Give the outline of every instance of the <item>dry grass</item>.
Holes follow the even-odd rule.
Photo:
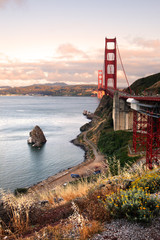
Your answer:
[[[96,233],[97,233],[103,230],[102,226],[99,222],[95,221],[88,221],[88,219],[83,217],[77,205],[73,202],[72,203],[72,207],[74,211],[72,215],[64,222],[65,221],[62,222],[56,226],[50,226],[50,225],[46,227],[41,229],[40,231],[29,237],[25,238],[25,240],[33,240],[42,239],[40,240],[53,239],[59,240],[66,239],[76,239],[83,240],[87,239]],[[19,240],[21,239],[20,237]]]
[[[3,204],[5,209],[7,209],[7,214],[10,220],[6,224],[3,222],[0,223],[0,230],[1,228],[0,234],[4,234],[11,235],[13,239],[15,238],[16,240],[16,237],[13,238],[13,236],[16,236],[16,233],[23,233],[28,230],[29,224],[29,211],[34,202],[33,198],[31,198],[28,196],[15,197],[12,193],[7,193],[1,192]],[[2,231],[3,229],[3,233]]]
[[[75,198],[79,198],[85,196],[86,196],[86,195],[90,189],[94,187],[94,183],[87,183],[86,181],[82,181],[75,185],[70,185],[65,189],[64,187],[63,189],[59,187],[59,188],[56,189],[57,195],[61,196],[65,201],[69,201],[75,199]]]
[[[25,240],[40,240],[38,239],[45,240],[50,240],[55,239],[53,240],[72,239],[67,237],[72,230],[72,226],[68,224],[61,223],[56,226],[53,226],[55,227],[49,225],[46,227],[42,228],[39,232],[35,232],[34,235],[30,236],[31,237],[26,237]],[[16,240],[21,240],[25,238],[19,238]]]
[[[56,206],[57,206],[56,199],[62,198],[63,200],[62,204],[64,204],[64,203],[75,199],[76,198],[80,198],[86,195],[89,190],[95,187],[95,183],[87,183],[87,181],[82,181],[84,180],[80,181],[74,185],[75,184],[69,184],[66,186],[65,187],[61,186],[56,187],[53,191],[48,188],[40,192],[37,191],[36,193],[37,197],[40,201],[44,200],[48,200],[51,205]]]
[[[50,225],[44,228],[43,228],[38,232],[34,233],[34,235],[29,237],[26,237],[25,240],[40,240],[38,239],[45,240],[64,240],[62,239],[69,240],[75,240],[73,239],[81,240],[85,240],[97,233],[101,232],[103,229],[103,227],[99,222],[95,221],[91,221],[89,225],[87,225],[80,229],[79,230],[78,232],[75,232],[74,226],[70,223],[61,223],[56,226],[50,226]],[[19,238],[16,240],[22,240],[25,238]]]
[[[100,222],[96,221],[91,221],[88,225],[84,226],[80,231],[80,238],[78,239],[83,240],[85,240],[91,237],[95,234],[100,232],[103,231],[103,226]]]

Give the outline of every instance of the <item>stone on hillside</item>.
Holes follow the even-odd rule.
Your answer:
[[[33,130],[30,132],[30,136],[28,140],[28,143],[32,145],[34,147],[41,147],[45,142],[46,144],[46,139],[43,132],[39,126],[35,126]]]

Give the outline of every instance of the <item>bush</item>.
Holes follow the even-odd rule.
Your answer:
[[[160,176],[158,172],[152,172],[148,173],[143,176],[138,178],[132,183],[131,187],[140,188],[142,188],[150,193],[154,193],[158,191],[160,191]],[[160,170],[159,171],[160,173]]]
[[[102,190],[98,189],[100,190],[92,190],[88,193],[86,197],[82,199],[77,199],[76,203],[78,206],[81,212],[86,214],[84,215],[90,220],[94,220],[102,222],[106,221],[110,221],[111,217],[110,212],[107,212],[105,208],[104,204],[102,204],[97,197],[98,196],[100,196],[102,200],[105,197]]]
[[[136,189],[138,188],[133,188],[127,191],[121,190],[119,194],[114,194],[109,196],[104,200],[104,204],[106,208],[110,212],[113,217],[126,217],[128,220],[140,222],[146,222],[146,223],[151,221],[151,219],[159,213],[160,205],[160,200],[154,197],[151,197],[149,193],[143,189],[142,188]]]
[[[27,194],[28,190],[28,188],[17,188],[16,190],[15,188],[14,195],[16,196],[20,194]]]

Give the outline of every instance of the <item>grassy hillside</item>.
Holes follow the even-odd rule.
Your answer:
[[[113,175],[117,175],[118,173],[118,163],[117,165],[118,161],[120,165],[119,167],[122,169],[124,168],[126,164],[130,165],[134,163],[139,157],[138,156],[132,157],[128,156],[128,144],[132,142],[133,136],[134,135],[130,132],[124,131],[109,131],[111,132],[102,131],[100,135],[100,137],[98,141],[98,147],[101,152],[107,156],[108,163],[110,167],[110,169]]]
[[[139,79],[136,81],[130,86],[131,88],[135,93],[136,94],[141,94],[146,90],[152,86],[156,83],[160,81],[160,73],[158,73],[156,74],[150,75],[150,76]],[[160,87],[158,90],[160,94]]]
[[[145,91],[150,92],[154,94],[160,94],[160,81],[157,82],[150,87]]]

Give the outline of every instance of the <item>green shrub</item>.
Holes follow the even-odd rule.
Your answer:
[[[133,188],[127,191],[121,190],[120,193],[111,195],[106,197],[104,201],[105,206],[107,211],[111,211],[110,212],[113,217],[123,218],[121,217],[126,217],[128,220],[140,222],[150,222],[152,218],[158,214],[160,209],[160,200],[155,197],[151,197],[149,193],[143,189],[142,188],[136,189],[138,188]]]
[[[20,194],[27,194],[28,190],[28,188],[17,188],[16,190],[15,188],[14,195],[16,196]]]
[[[107,132],[105,131],[101,133],[100,138],[98,142],[98,146],[100,150],[104,153],[108,155],[112,155],[121,148],[127,145],[128,145],[128,141],[132,139],[132,134],[131,132],[123,131],[117,131]]]
[[[119,160],[120,164],[120,168],[122,169],[126,164],[127,162],[127,165],[130,165],[136,161],[139,157],[129,157],[128,154],[128,145],[129,141],[132,141],[132,136],[133,136],[131,132],[123,131],[118,131],[106,132],[106,131],[101,133],[100,138],[98,142],[98,147],[99,149],[102,153],[107,155],[108,161],[108,162],[112,175],[116,175],[118,174],[116,165],[116,161],[118,162]]]

